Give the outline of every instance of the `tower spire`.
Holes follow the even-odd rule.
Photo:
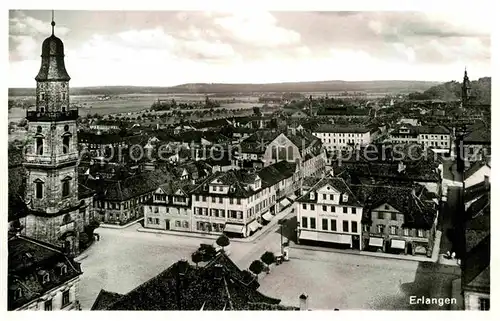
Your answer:
[[[51,23],[52,29],[52,35],[54,35],[54,29],[55,25],[54,16],[54,10],[52,10],[52,19]]]

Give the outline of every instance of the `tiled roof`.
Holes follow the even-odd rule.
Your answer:
[[[404,215],[404,222],[403,227],[416,228],[423,228],[428,229],[433,226],[434,221],[437,215],[437,209],[435,203],[431,202],[433,195],[425,192],[425,187],[419,185],[409,186],[366,185],[351,185],[351,188],[357,197],[364,205],[364,220],[369,222],[371,218],[371,210],[386,203],[392,206]]]
[[[267,187],[272,186],[281,181],[292,176],[296,170],[296,164],[284,161],[279,162],[263,168],[257,173],[261,179],[263,188]]]
[[[476,184],[469,187],[465,189],[464,196],[464,202],[466,203],[478,198],[479,197],[484,195],[489,189],[489,185],[484,182],[480,182]]]
[[[278,137],[281,133],[275,130],[260,130],[248,137],[240,143],[241,151],[244,153],[264,153],[266,149],[268,144]]]
[[[18,308],[34,299],[42,296],[47,292],[82,274],[80,264],[71,259],[64,254],[61,249],[49,244],[42,242],[23,236],[12,236],[8,242],[8,280],[9,290],[22,289],[22,294],[21,298],[14,300],[12,293],[9,293],[8,300],[8,309],[11,310]],[[49,282],[42,283],[40,276],[40,271],[44,271],[49,274]],[[58,264],[65,264],[67,268],[66,274],[61,275]]]
[[[227,119],[216,119],[212,120],[206,121],[192,123],[191,125],[195,128],[197,129],[208,128],[221,128],[230,124]]]
[[[464,144],[470,144],[474,143],[479,144],[491,144],[491,131],[490,129],[485,127],[480,127],[482,128],[473,128],[473,130],[464,137]]]
[[[438,134],[445,135],[445,134],[449,135],[450,133],[450,131],[443,126],[418,126],[417,129],[419,134]]]
[[[462,289],[476,292],[489,293],[490,291],[490,259],[491,243],[490,236],[488,235],[469,251],[465,255],[462,268]]]
[[[422,159],[422,160],[404,163],[405,167],[403,171],[398,172],[399,163],[394,162],[390,163],[377,163],[373,162],[355,163],[346,163],[341,166],[353,177],[388,178],[395,180],[424,181],[438,182],[440,180],[440,176],[437,170],[438,164],[431,160]]]
[[[478,161],[478,162],[473,163],[473,165],[465,171],[464,176],[464,180],[465,180],[474,174],[480,169],[484,166],[488,166],[489,168],[489,165],[482,161]]]
[[[121,180],[97,179],[91,180],[87,180],[86,185],[90,188],[96,191],[96,197],[103,200],[114,201],[124,201],[153,191],[167,180],[171,175],[161,170],[155,170],[157,171],[145,172],[127,177]]]
[[[362,205],[346,183],[343,179],[339,178],[325,177],[318,182],[311,188],[308,191],[308,192],[297,199],[296,202],[311,203],[316,203],[321,202],[318,196],[317,191],[323,187],[329,185],[342,194],[348,195],[348,199],[345,203],[341,197],[339,204],[342,205],[358,206],[362,206]],[[310,193],[315,193],[315,198],[311,200]]]
[[[106,309],[106,307],[115,302],[119,300],[123,295],[117,293],[105,291],[102,288],[98,295],[91,308],[91,310],[102,310]]]
[[[255,284],[247,284],[243,281],[242,272],[224,253],[220,253],[214,260],[203,267],[197,268],[184,261],[177,262],[161,273],[118,299],[107,306],[101,306],[102,310],[247,310],[250,303],[259,304],[278,305],[281,300],[268,297],[258,292]]]

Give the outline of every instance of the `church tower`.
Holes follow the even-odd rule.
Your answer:
[[[467,70],[465,68],[464,75],[462,86],[462,94],[461,101],[462,107],[467,107],[465,106],[469,105],[471,97],[471,86],[470,81],[467,74]]]
[[[78,198],[78,175],[77,168],[79,157],[77,146],[77,127],[78,109],[70,107],[69,98],[69,84],[70,78],[66,70],[64,62],[64,46],[62,41],[54,35],[55,22],[52,16],[52,35],[43,41],[42,45],[41,64],[36,80],[36,109],[27,111],[29,145],[25,154],[24,163],[27,179],[25,201],[30,213],[25,228],[25,233],[39,240],[63,247],[71,254],[77,254],[79,246],[79,231],[83,229],[82,223],[79,217],[79,210],[82,205]]]

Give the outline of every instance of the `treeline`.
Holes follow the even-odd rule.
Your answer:
[[[233,93],[248,93],[291,92],[314,92],[347,91],[384,92],[396,92],[423,91],[436,84],[436,82],[424,81],[330,81],[275,83],[271,84],[217,84],[203,83],[187,84],[171,87],[120,86],[73,87],[71,89],[71,95],[109,95],[134,94],[158,94],[181,93],[224,93],[233,95]],[[9,88],[9,96],[35,96],[35,88]]]
[[[208,109],[221,107],[221,103],[218,101],[214,101],[207,98],[204,102],[199,102],[177,103],[175,99],[167,100],[158,100],[154,102],[151,106],[150,110],[155,111],[165,111],[179,109]]]
[[[412,100],[435,100],[452,101],[461,99],[462,91],[462,83],[455,81],[451,81],[440,85],[434,86],[423,92],[414,92],[409,94],[408,98]],[[477,81],[471,81],[471,90],[472,102],[476,104],[491,104],[491,76],[478,79]]]

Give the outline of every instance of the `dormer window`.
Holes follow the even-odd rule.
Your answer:
[[[346,194],[342,195],[342,200],[343,202],[347,202],[348,200],[348,196],[349,195]]]
[[[59,272],[61,276],[63,276],[67,274],[67,268],[66,264],[62,263],[58,263],[56,266],[58,267]]]
[[[40,100],[45,100],[45,93],[40,93]]]
[[[14,295],[14,300],[17,300],[21,298],[22,296],[22,290],[21,288],[17,288],[14,290],[13,297]]]
[[[48,272],[44,270],[40,270],[38,273],[38,274],[40,277],[42,284],[45,284],[49,282],[50,280],[50,276]]]

